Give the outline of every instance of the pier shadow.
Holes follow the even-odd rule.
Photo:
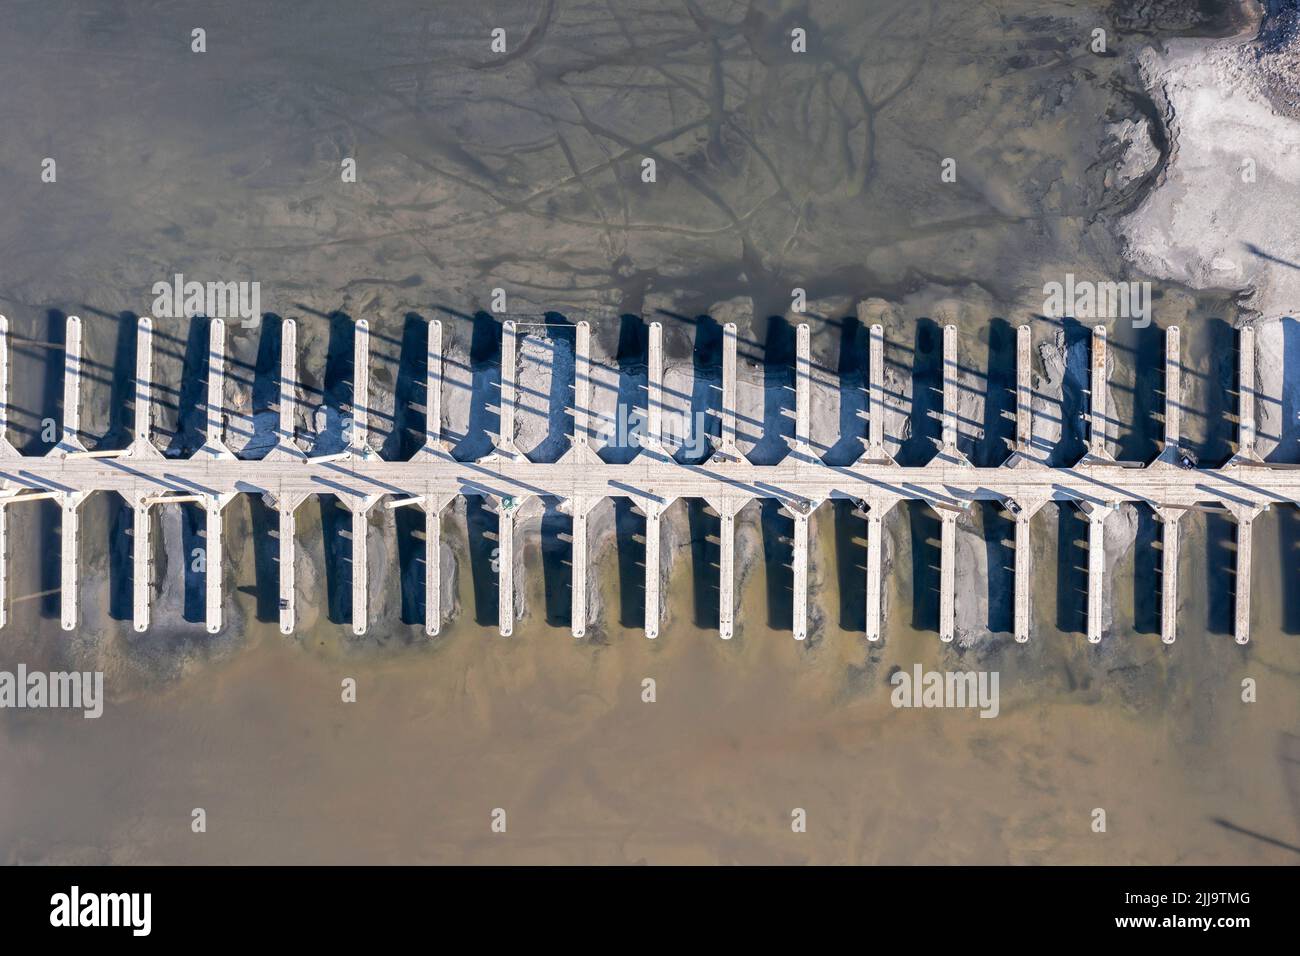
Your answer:
[[[471,402],[466,432],[454,446],[453,454],[459,461],[472,461],[487,455],[493,450],[500,425],[500,360],[502,333],[501,323],[488,313],[480,311],[475,313],[472,322],[470,356]]]
[[[1088,544],[1089,522],[1077,506],[1064,502],[1056,502],[1048,506],[1056,508],[1058,525],[1057,552],[1057,629],[1063,633],[1087,633],[1087,614]]]
[[[321,494],[316,496],[319,509],[322,533],[326,589],[327,617],[330,622],[336,624],[345,624],[351,622],[352,606],[351,590],[352,584],[351,547],[351,513],[334,494]]]
[[[114,356],[110,376],[109,400],[110,404],[107,431],[99,441],[96,447],[111,448],[126,447],[134,437],[134,419],[136,399],[135,373],[138,332],[138,316],[131,312],[121,312],[116,317],[117,326]],[[88,364],[83,357],[83,365]]]
[[[1279,563],[1282,580],[1282,631],[1289,635],[1300,634],[1300,510],[1294,503],[1274,504],[1270,511],[1277,526]]]
[[[916,630],[937,632],[939,628],[941,537],[941,520],[936,512],[925,502],[912,500],[901,503],[907,512],[911,539],[913,587],[912,627]]]
[[[542,344],[551,354],[544,362],[549,365],[549,389],[546,413],[547,427],[546,436],[526,455],[531,461],[547,463],[556,461],[570,448],[573,429],[573,417],[568,411],[573,405],[576,368],[576,328],[563,314],[548,311],[545,316],[547,326]],[[522,394],[518,405],[522,408],[524,404]],[[522,353],[523,336],[519,339]]]
[[[176,411],[176,425],[164,453],[168,457],[189,457],[205,444],[208,418],[206,406],[208,381],[209,330],[210,320],[200,315],[190,319],[186,340]]]
[[[633,436],[647,434],[646,418],[648,399],[648,328],[641,316],[623,315],[620,319],[619,335],[616,353],[616,362],[618,370],[617,397],[613,434],[606,436],[608,440],[598,453],[602,460],[611,464],[624,464],[632,460],[640,449]],[[596,421],[590,417],[589,432]],[[593,434],[589,440],[594,441],[597,436]],[[593,382],[592,394],[594,400],[595,390]]]
[[[763,365],[763,420],[758,435],[745,435],[751,439],[757,439],[746,457],[750,462],[760,465],[773,465],[785,458],[790,452],[790,442],[794,434],[795,395],[794,388],[795,358],[796,350],[794,329],[783,316],[773,316],[768,321],[765,341]],[[747,432],[754,426],[741,424],[738,417],[738,432]]]
[[[644,625],[645,611],[646,518],[634,509],[631,500],[625,497],[612,498],[615,518],[619,589],[620,625],[625,628],[639,628]]]
[[[1015,580],[1014,565],[1015,522],[999,502],[984,501],[977,504],[985,544],[987,563],[987,626],[990,633],[1013,632],[1015,623],[1014,610]]]
[[[355,324],[347,313],[334,311],[327,318],[329,328],[324,376],[320,387],[321,405],[314,413],[312,425],[314,439],[311,449],[312,456],[337,453],[347,448],[352,438],[350,424],[354,411],[353,389],[355,368]],[[348,601],[350,606],[350,585]]]
[[[1235,603],[1238,584],[1236,537],[1237,529],[1236,522],[1226,514],[1203,513],[1206,546],[1205,583],[1207,594],[1207,632],[1216,635],[1232,635],[1235,629]]]
[[[680,463],[697,464],[707,460],[720,435],[721,392],[720,379],[723,334],[721,326],[711,316],[703,315],[696,320],[696,331],[692,356],[694,373],[690,401],[691,422],[689,423],[690,437],[673,457]],[[702,428],[704,436],[697,434]]]
[[[387,461],[407,461],[424,445],[428,397],[427,393],[428,363],[428,322],[417,313],[407,313],[404,317],[394,389],[393,428],[385,437],[381,447],[381,456]],[[405,618],[406,598],[403,598],[403,621],[409,623]],[[399,515],[411,508],[399,508],[394,514]],[[406,520],[400,523],[410,526],[411,522]],[[406,568],[407,564],[403,559],[401,567]]]
[[[1162,573],[1164,526],[1149,506],[1141,503],[1126,505],[1136,509],[1136,534],[1134,550],[1134,632],[1141,634],[1159,634],[1162,628],[1162,603],[1165,584]]]
[[[859,511],[855,502],[847,499],[834,499],[832,503],[834,519],[834,534],[839,600],[839,626],[843,631],[866,632],[865,600],[867,547],[869,526],[868,521]]]
[[[496,567],[498,540],[498,522],[496,514],[486,506],[484,499],[480,496],[466,496],[466,526],[468,545],[468,555],[475,606],[475,622],[482,626],[496,625],[499,620],[499,585]]]
[[[573,556],[572,517],[558,510],[562,499],[548,496],[543,498],[544,509],[540,523],[545,612],[547,624],[554,627],[570,628],[572,619],[572,562]]]
[[[253,433],[240,453],[240,457],[261,459],[278,444],[279,411],[281,387],[280,364],[283,336],[283,318],[267,315],[273,321],[263,321],[260,327],[257,353],[254,364],[251,398]],[[259,608],[259,621],[263,619]]]
[[[11,339],[10,375],[11,379],[8,412],[8,426],[10,439],[19,452],[25,455],[41,455],[53,448],[60,441],[62,417],[62,394],[65,362],[66,314],[59,310],[48,310],[45,315],[45,341],[51,343],[48,348],[24,344]],[[14,404],[15,381],[21,362],[41,367],[41,385],[35,406],[27,416]],[[46,432],[45,421],[55,422],[55,428]]]
[[[865,351],[868,338],[856,316],[847,316],[840,320],[840,343],[837,372],[839,397],[839,420],[838,437],[822,458],[826,463],[833,466],[848,466],[861,457],[864,447],[864,419],[868,413]],[[840,508],[835,511],[837,530],[840,523]],[[814,400],[812,417],[815,422],[818,414]]]
[[[130,504],[119,494],[111,492],[106,494],[104,504],[107,510],[107,519],[105,524],[107,560],[109,580],[109,599],[108,614],[111,619],[119,621],[132,621],[134,616],[134,595],[133,590],[135,570],[133,557],[134,539],[134,514]],[[150,524],[156,523],[156,515],[151,508]]]
[[[186,502],[179,505],[181,529],[182,553],[179,557],[183,570],[183,620],[190,623],[204,623],[206,619],[206,586],[208,573],[221,574],[221,560],[208,560],[213,556],[208,553],[206,530],[206,513],[202,507],[192,502]],[[202,562],[196,560],[200,552],[203,556]]]
[[[40,559],[40,586],[39,613],[42,618],[61,619],[61,557],[64,544],[60,506],[55,501],[47,499],[32,503],[36,509],[36,530]]]
[[[1132,357],[1134,384],[1132,392],[1132,407],[1128,416],[1120,416],[1115,436],[1115,454],[1120,460],[1150,462],[1160,453],[1164,442],[1165,360],[1165,331],[1154,322],[1146,327],[1133,330]],[[1113,412],[1109,418],[1113,422],[1115,418]]]
[[[242,588],[245,593],[252,592],[255,599],[255,617],[260,622],[279,622],[279,552],[278,547],[279,520],[278,511],[269,507],[260,495],[248,494],[240,496],[247,501],[252,538],[255,586]],[[272,324],[263,323],[261,336],[265,339]]]
[[[693,605],[695,626],[704,629],[718,629],[720,615],[720,517],[700,498],[690,498],[685,501],[686,505],[692,557]]]
[[[1015,441],[1017,340],[1015,331],[1005,319],[995,318],[988,324],[988,336],[986,386],[983,409],[983,438],[973,443],[968,455],[977,467],[992,467],[1000,465],[1009,457]],[[990,609],[994,606],[990,599]]]
[[[1066,317],[1059,322],[1063,336],[1065,363],[1060,404],[1061,430],[1060,436],[1048,454],[1048,464],[1052,467],[1067,467],[1077,462],[1087,451],[1085,414],[1087,409],[1086,396],[1090,387],[1090,357],[1091,331],[1074,318]]]
[[[912,360],[912,396],[909,414],[910,434],[901,444],[895,457],[899,464],[905,466],[923,466],[934,457],[941,442],[942,432],[941,418],[943,373],[942,362],[942,331],[936,322],[929,318],[917,319]],[[934,615],[937,630],[937,604]]]
[[[793,541],[794,519],[782,511],[778,500],[767,498],[760,501],[760,516],[766,576],[767,627],[773,630],[793,630],[793,564],[794,556]]]
[[[1266,456],[1266,461],[1289,463],[1300,461],[1300,322],[1285,318],[1282,322],[1283,348],[1282,367],[1283,373],[1278,445]]]
[[[426,571],[425,558],[425,539],[427,521],[440,521],[440,515],[430,515],[426,518],[423,509],[417,506],[404,506],[393,510],[399,572],[400,605],[399,618],[402,624],[419,625],[425,622],[425,598],[424,583]],[[441,587],[441,582],[435,582],[435,586]],[[426,350],[427,357],[427,343],[422,343]]]
[[[1204,429],[1200,438],[1182,438],[1183,447],[1194,453],[1201,467],[1220,467],[1231,458],[1236,431],[1233,419],[1237,411],[1235,402],[1229,403],[1229,396],[1236,394],[1237,356],[1237,334],[1231,324],[1220,318],[1212,318],[1205,321],[1198,332],[1208,340],[1208,386],[1204,390],[1205,410],[1195,421],[1203,422]],[[1184,423],[1191,416],[1184,414]],[[1185,423],[1182,430],[1188,430]]]

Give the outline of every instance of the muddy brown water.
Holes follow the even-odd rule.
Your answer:
[[[1008,636],[1009,526],[996,509],[977,509],[962,529],[990,569],[957,598],[984,602],[987,626],[968,647],[943,647],[936,635],[938,518],[920,503],[890,513],[885,638],[874,646],[863,637],[864,525],[846,501],[823,504],[813,520],[812,635],[803,644],[790,638],[788,522],[756,502],[743,512],[736,639],[716,636],[716,520],[689,502],[673,506],[674,558],[661,637],[648,642],[639,630],[639,521],[608,505],[623,534],[602,538],[594,555],[602,623],[581,643],[568,636],[564,526],[551,512],[522,528],[528,612],[509,640],[496,634],[491,517],[466,500],[443,523],[456,563],[456,614],[434,642],[423,638],[410,516],[372,522],[372,631],[351,638],[340,511],[328,496],[299,510],[299,633],[286,640],[276,629],[265,510],[240,500],[227,511],[227,628],[206,636],[191,553],[203,532],[190,509],[158,523],[163,584],[147,636],[129,630],[129,524],[115,498],[96,494],[83,507],[83,627],[69,636],[58,628],[58,511],[42,504],[10,511],[11,625],[0,634],[0,666],[102,668],[110,697],[101,720],[47,711],[0,711],[0,858],[10,862],[1293,863],[1300,859],[1300,511],[1280,506],[1256,521],[1251,645],[1231,640],[1233,526],[1211,514],[1184,517],[1178,643],[1159,644],[1159,525],[1134,512],[1135,539],[1109,570],[1111,630],[1098,648],[1083,640],[1086,525],[1052,505],[1035,517],[1034,638],[1019,646]],[[58,343],[66,313],[87,319],[85,429],[94,440],[123,441],[130,420],[131,326],[151,284],[181,269],[199,278],[261,278],[268,311],[298,319],[308,397],[338,413],[348,400],[347,323],[365,314],[376,332],[375,381],[403,396],[410,318],[442,317],[450,345],[483,368],[473,387],[490,396],[495,336],[478,312],[503,282],[518,313],[589,319],[604,352],[617,352],[629,314],[665,321],[670,361],[716,363],[715,319],[741,318],[747,356],[786,364],[789,287],[807,287],[818,362],[853,372],[843,339],[858,301],[878,296],[900,307],[888,326],[892,360],[916,379],[909,454],[925,458],[935,433],[924,402],[938,369],[923,322],[958,324],[963,361],[991,396],[1005,390],[1009,365],[993,321],[1031,320],[1043,275],[1119,268],[1106,218],[1140,198],[1141,183],[1119,197],[1102,186],[1104,123],[1141,112],[1142,96],[1125,58],[1081,53],[1090,22],[1109,16],[1121,54],[1161,33],[1230,33],[1231,18],[1142,20],[1144,5],[1002,4],[819,4],[807,61],[782,52],[798,11],[762,3],[743,21],[724,11],[684,25],[651,5],[563,5],[537,51],[498,70],[480,70],[474,38],[498,20],[522,35],[549,4],[442,6],[434,32],[359,29],[363,13],[259,11],[251,34],[234,10],[213,14],[209,37],[241,36],[238,81],[164,40],[192,25],[145,18],[124,31],[87,9],[79,20],[30,11],[0,47],[30,83],[1,92],[30,132],[0,144],[5,167],[24,168],[46,151],[60,156],[58,193],[12,185],[2,234],[11,276],[0,303],[20,336]],[[1232,298],[1166,287],[1153,331],[1111,326],[1115,444],[1125,458],[1148,459],[1159,440],[1161,327],[1183,328],[1186,444],[1209,466],[1232,452]],[[1000,673],[1000,716],[891,707],[889,673],[914,666]],[[183,323],[161,336],[159,445],[191,447],[202,337]],[[10,437],[27,453],[43,452],[42,419],[59,416],[59,356],[23,346],[14,350]],[[662,192],[640,195],[617,170],[687,111],[690,126],[662,143]],[[232,326],[232,377],[246,378],[252,408],[267,408],[261,336]],[[969,447],[979,464],[995,464],[1008,431],[992,411]],[[360,154],[362,199],[332,197],[339,155]],[[945,193],[914,171],[958,153],[962,187]],[[389,452],[409,453],[410,418],[375,416]],[[480,402],[458,446],[473,456],[496,417]],[[132,101],[154,139],[114,130],[120,100]],[[662,66],[628,66],[629,43],[661,44]],[[566,86],[588,113],[564,117],[552,94]],[[940,299],[970,303],[966,313],[937,315]],[[792,809],[807,810],[808,832],[791,832]],[[490,831],[493,809],[507,811],[507,833]],[[1091,831],[1093,809],[1107,810],[1107,833]],[[208,832],[191,832],[191,811],[202,807]],[[1241,702],[1244,679],[1256,681],[1258,702]],[[1034,318],[1036,344],[1059,330]],[[340,699],[344,679],[357,681],[356,703]],[[1075,425],[1086,397],[1067,393]]]

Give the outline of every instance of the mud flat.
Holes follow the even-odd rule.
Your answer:
[[[1223,40],[1173,39],[1161,51],[1150,47],[1140,54],[1141,73],[1167,127],[1169,155],[1158,181],[1139,208],[1120,224],[1130,260],[1149,275],[1174,280],[1196,289],[1230,289],[1242,292],[1242,305],[1266,321],[1300,313],[1300,238],[1293,229],[1279,228],[1278,211],[1291,208],[1300,189],[1300,76],[1294,68],[1300,55],[1300,35],[1295,28],[1297,13],[1292,7],[1260,35]]]

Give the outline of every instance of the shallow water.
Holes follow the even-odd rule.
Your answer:
[[[6,710],[0,725],[0,857],[11,861],[218,862],[1295,862],[1300,851],[1300,661],[1296,508],[1276,508],[1256,521],[1252,644],[1238,649],[1231,633],[1233,525],[1214,515],[1184,516],[1178,644],[1159,644],[1159,524],[1133,512],[1136,538],[1110,566],[1110,633],[1098,648],[1085,643],[1086,524],[1070,506],[1048,506],[1034,519],[1034,632],[1027,646],[1010,640],[1006,517],[986,507],[961,522],[962,553],[987,565],[957,600],[978,613],[972,647],[937,641],[938,516],[920,503],[901,504],[887,518],[886,634],[878,646],[864,640],[865,523],[842,501],[816,511],[809,641],[790,638],[789,521],[757,502],[740,516],[737,637],[717,639],[717,519],[698,501],[673,505],[665,623],[656,642],[641,635],[642,522],[618,503],[602,519],[622,533],[592,538],[602,620],[581,643],[568,636],[567,523],[550,510],[521,524],[526,614],[509,640],[496,634],[495,516],[470,498],[443,517],[444,542],[456,556],[456,613],[435,642],[422,636],[421,522],[404,510],[371,519],[371,632],[352,638],[346,516],[329,495],[298,511],[299,632],[278,635],[266,509],[238,500],[226,512],[227,627],[214,638],[203,633],[202,576],[186,559],[203,535],[192,509],[157,519],[164,580],[149,635],[130,632],[128,518],[116,497],[96,495],[83,506],[83,627],[71,636],[58,629],[58,509],[40,504],[10,511],[11,624],[0,636],[0,666],[103,668],[111,699],[102,720]],[[66,313],[87,319],[83,428],[110,448],[129,429],[134,317],[151,283],[181,270],[199,278],[261,278],[267,310],[298,320],[304,393],[335,422],[350,404],[350,320],[371,320],[375,389],[397,394],[372,415],[387,455],[410,454],[419,320],[438,316],[463,363],[447,373],[478,398],[447,414],[459,456],[486,452],[496,427],[498,324],[484,309],[492,286],[507,285],[513,314],[590,320],[599,350],[618,359],[620,394],[636,396],[643,328],[626,314],[664,322],[669,361],[694,374],[683,405],[715,408],[721,321],[740,321],[744,375],[771,384],[746,427],[765,458],[781,454],[793,285],[808,289],[815,361],[830,372],[862,375],[856,303],[887,299],[888,362],[910,389],[898,459],[926,461],[938,436],[939,326],[958,324],[963,375],[985,399],[980,417],[962,427],[963,451],[990,467],[1006,452],[1010,327],[1032,319],[1036,345],[1052,341],[1059,325],[1036,317],[1044,275],[1119,269],[1106,218],[1135,200],[1103,188],[1102,126],[1144,107],[1126,58],[1086,55],[1075,5],[1023,0],[997,7],[954,2],[820,5],[806,61],[786,55],[782,37],[801,14],[763,5],[746,21],[721,8],[702,26],[652,8],[563,5],[537,52],[500,70],[478,70],[476,37],[498,20],[521,35],[550,5],[445,6],[429,32],[358,29],[362,13],[264,11],[228,26],[241,40],[237,83],[212,52],[198,71],[156,37],[190,30],[157,11],[123,34],[88,8],[79,21],[29,11],[0,50],[34,86],[0,93],[61,158],[58,192],[15,186],[1,233],[13,277],[0,299],[17,336],[59,343]],[[1113,447],[1123,458],[1151,458],[1162,436],[1161,327],[1183,329],[1185,444],[1210,466],[1232,453],[1232,299],[1165,287],[1150,331],[1111,325]],[[158,444],[181,452],[199,443],[203,323],[177,323],[157,340],[156,376],[170,388],[155,426]],[[888,674],[913,666],[999,671],[1001,714],[892,709]],[[42,453],[41,420],[60,416],[61,354],[22,344],[14,348],[10,437],[26,453]],[[231,327],[232,439],[252,441],[273,398],[275,322],[256,332]],[[1078,456],[1087,396],[1067,388],[1055,458]],[[148,153],[107,120],[127,95],[153,133]],[[359,154],[361,198],[335,196],[338,155]],[[661,158],[659,192],[638,191],[635,158],[649,148]],[[850,401],[836,416],[835,455],[857,421]],[[957,154],[959,187],[922,172]],[[534,421],[541,454],[555,453],[564,438]],[[30,162],[12,139],[0,144],[6,167]],[[539,408],[567,393],[558,378],[542,388]],[[1240,703],[1242,678],[1258,681],[1258,703]],[[790,832],[793,807],[808,810],[808,833]],[[192,808],[207,810],[208,833],[190,832]],[[488,829],[495,807],[508,810],[507,834]],[[631,42],[665,58],[637,67]],[[1108,833],[1090,831],[1095,807],[1107,809]],[[357,703],[339,699],[345,677],[358,681]],[[1116,30],[1121,51],[1145,38]]]

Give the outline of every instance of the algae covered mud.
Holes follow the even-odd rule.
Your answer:
[[[0,94],[23,134],[0,143],[7,209],[0,307],[14,330],[9,438],[27,455],[46,452],[45,421],[59,421],[63,316],[83,316],[89,369],[81,418],[88,446],[118,447],[129,437],[135,322],[172,275],[257,284],[266,321],[228,324],[227,439],[241,456],[261,457],[274,422],[277,318],[298,322],[304,446],[326,455],[340,447],[351,410],[350,328],[363,316],[372,326],[371,433],[377,454],[407,458],[418,444],[420,411],[410,412],[425,319],[442,319],[449,358],[445,427],[463,461],[488,453],[496,430],[500,319],[532,323],[521,347],[518,446],[537,460],[554,460],[569,444],[573,322],[591,323],[608,461],[630,458],[630,410],[644,406],[646,322],[665,325],[668,391],[682,397],[684,437],[716,432],[720,325],[740,326],[742,447],[756,463],[780,459],[792,434],[794,326],[809,323],[819,375],[812,437],[828,463],[849,464],[860,445],[867,326],[884,325],[894,457],[918,465],[936,452],[943,325],[959,328],[960,444],[977,467],[1000,464],[1013,434],[1015,326],[1033,327],[1037,432],[1056,464],[1084,452],[1089,323],[1111,331],[1110,439],[1117,458],[1144,462],[1160,451],[1164,327],[1183,330],[1183,444],[1205,468],[1227,461],[1236,435],[1235,326],[1257,324],[1260,453],[1296,462],[1297,339],[1285,299],[1287,247],[1250,239],[1265,254],[1188,247],[1199,158],[1225,151],[1212,114],[1179,128],[1182,71],[1203,63],[1239,97],[1261,17],[1257,4],[954,2],[761,4],[395,4],[388,14],[230,7],[209,15],[206,53],[191,50],[191,23],[152,8],[120,23],[29,8],[7,11],[2,53],[24,79]],[[1050,505],[1034,519],[1034,621],[1027,645],[1011,640],[1011,523],[1001,508],[977,507],[959,524],[958,641],[946,647],[936,637],[939,515],[917,502],[888,515],[884,640],[864,640],[865,523],[849,502],[826,503],[813,515],[809,639],[791,639],[789,518],[759,502],[738,516],[736,637],[717,638],[718,520],[701,501],[676,502],[666,518],[665,624],[654,642],[641,633],[644,547],[639,516],[614,500],[592,514],[593,626],[581,642],[569,636],[568,518],[547,500],[520,527],[514,636],[497,634],[493,514],[469,496],[444,517],[444,632],[430,642],[419,618],[420,521],[377,509],[370,532],[370,631],[350,635],[348,514],[327,494],[299,509],[298,632],[277,632],[272,511],[252,497],[231,504],[226,521],[228,618],[220,635],[203,631],[202,514],[184,505],[160,513],[152,629],[131,631],[129,512],[103,493],[82,505],[83,626],[69,636],[58,625],[58,508],[42,503],[10,512],[11,623],[0,635],[0,667],[105,673],[101,719],[34,708],[0,714],[0,854],[11,862],[1295,862],[1300,844],[1300,667],[1295,506],[1277,506],[1256,521],[1251,644],[1232,642],[1233,522],[1210,511],[1184,516],[1178,643],[1159,643],[1159,526],[1148,508],[1127,507],[1106,522],[1111,616],[1101,645],[1085,643],[1086,521]],[[154,380],[167,388],[154,432],[170,455],[190,454],[203,442],[203,320],[159,319]],[[1150,282],[1152,324],[1048,314],[1044,286],[1070,275],[1092,282]],[[895,673],[998,673],[998,717],[959,707],[894,707]],[[1295,193],[1287,153],[1254,155],[1265,204]],[[1283,144],[1292,126],[1273,105],[1250,122]],[[492,29],[504,29],[508,52],[494,60]]]

